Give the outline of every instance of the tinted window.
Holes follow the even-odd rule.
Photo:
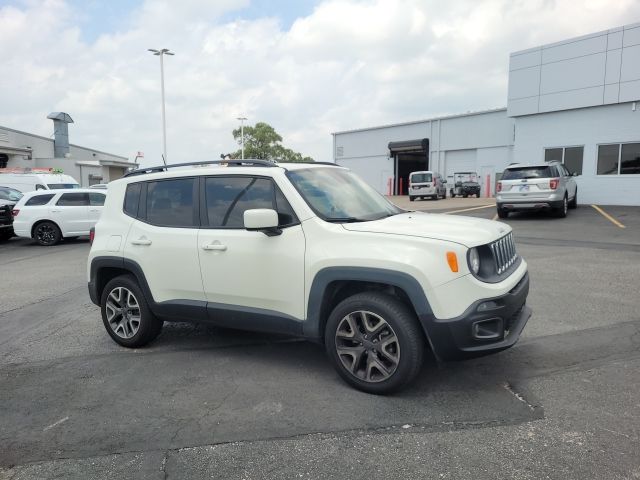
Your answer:
[[[147,201],[146,205],[147,213],[146,218],[149,223],[161,226],[184,227],[191,227],[199,225],[195,220],[194,197],[194,190],[195,180],[192,178],[181,178],[179,179],[151,182],[147,182]]]
[[[432,180],[432,174],[420,173],[422,174],[415,174],[410,176],[410,181],[413,183],[422,183],[431,182]]]
[[[545,149],[545,161],[549,162],[550,161],[556,160],[561,162],[563,159],[563,149],[561,148],[547,148],[549,149]]]
[[[621,161],[620,174],[640,174],[640,143],[631,143],[627,144],[623,144],[621,150]]]
[[[548,178],[556,176],[550,167],[517,167],[515,168],[506,169],[503,173],[502,180],[514,180],[532,178],[530,179],[541,178]]]
[[[25,206],[38,206],[45,205],[53,198],[54,194],[46,194],[44,195],[39,195],[32,197],[25,202]]]
[[[103,206],[105,201],[106,197],[104,194],[96,193],[90,193],[89,195],[90,205],[93,206]]]
[[[134,183],[128,185],[126,191],[123,209],[124,213],[135,218],[138,213],[138,208],[141,190],[141,183]]]
[[[576,173],[581,176],[583,169],[583,159],[584,147],[580,147],[568,147],[565,149],[564,160],[564,164],[566,168],[569,172]]]
[[[69,189],[80,188],[80,184],[47,184],[48,188],[52,190],[61,189]]]
[[[272,182],[267,179],[244,177],[208,177],[206,181],[206,197],[207,213],[209,226],[216,227],[244,228],[243,214],[245,210],[260,208],[274,209],[274,199],[275,195]]]
[[[597,175],[609,175],[618,173],[618,166],[619,144],[613,145],[600,145],[598,148]]]
[[[270,179],[246,177],[208,177],[206,181],[206,186],[205,190],[208,222],[210,227],[244,228],[244,211],[251,209],[262,208],[275,209],[278,213],[280,226],[284,227],[297,223],[297,219],[290,205],[282,193]]]
[[[59,199],[55,205],[62,206],[87,206],[89,203],[89,198],[88,193],[64,193]]]

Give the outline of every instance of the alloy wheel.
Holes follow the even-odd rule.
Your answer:
[[[105,307],[107,320],[110,327],[115,334],[121,338],[128,339],[134,336],[138,331],[141,321],[141,311],[138,301],[133,293],[128,289],[124,287],[115,287],[108,295]]]
[[[377,314],[367,311],[355,311],[342,318],[335,333],[335,341],[336,351],[343,366],[350,374],[359,379],[367,382],[376,383],[384,381],[393,375],[398,366],[400,358],[400,347],[398,338],[393,329],[386,320]]]
[[[49,245],[55,243],[56,238],[56,234],[55,230],[53,226],[47,223],[39,225],[36,230],[36,238],[38,242],[45,245]]]

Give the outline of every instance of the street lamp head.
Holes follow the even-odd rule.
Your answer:
[[[237,120],[241,121],[245,121],[248,119],[245,117],[237,117]]]
[[[160,50],[154,49],[148,49],[148,51],[152,52],[155,56],[166,55],[176,55],[168,49],[165,48]]]

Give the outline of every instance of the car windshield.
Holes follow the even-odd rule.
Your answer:
[[[22,192],[18,191],[18,190],[6,187],[0,187],[0,199],[10,201],[18,201],[23,196]]]
[[[417,174],[412,174],[410,177],[410,182],[413,183],[422,183],[431,182],[432,180],[432,174],[428,173],[415,173]]]
[[[524,167],[510,168],[505,170],[502,177],[502,180],[535,179],[533,178],[548,178],[552,177],[551,169],[547,166],[541,166],[537,167]]]
[[[80,188],[80,184],[75,184],[67,183],[65,184],[61,183],[59,184],[47,184],[48,188],[52,190],[59,189],[67,189]]]
[[[327,168],[312,168],[287,172],[289,179],[312,209],[324,220],[332,222],[352,222],[376,220],[404,212],[400,208],[396,207],[359,177],[350,171],[341,168],[329,167]]]

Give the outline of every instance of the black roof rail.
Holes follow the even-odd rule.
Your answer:
[[[123,175],[123,177],[127,177],[152,173],[166,171],[170,168],[205,165],[220,165],[220,164],[236,166],[249,166],[272,167],[277,167],[279,165],[267,160],[251,159],[230,159],[228,160],[219,160],[209,161],[191,162],[175,164],[163,165],[145,168],[139,168],[128,172]]]
[[[281,167],[286,168],[287,165],[303,164],[316,165],[325,165],[337,167],[342,167],[342,166],[332,162],[322,162],[310,161],[307,161],[303,162],[281,162],[276,165]]]

